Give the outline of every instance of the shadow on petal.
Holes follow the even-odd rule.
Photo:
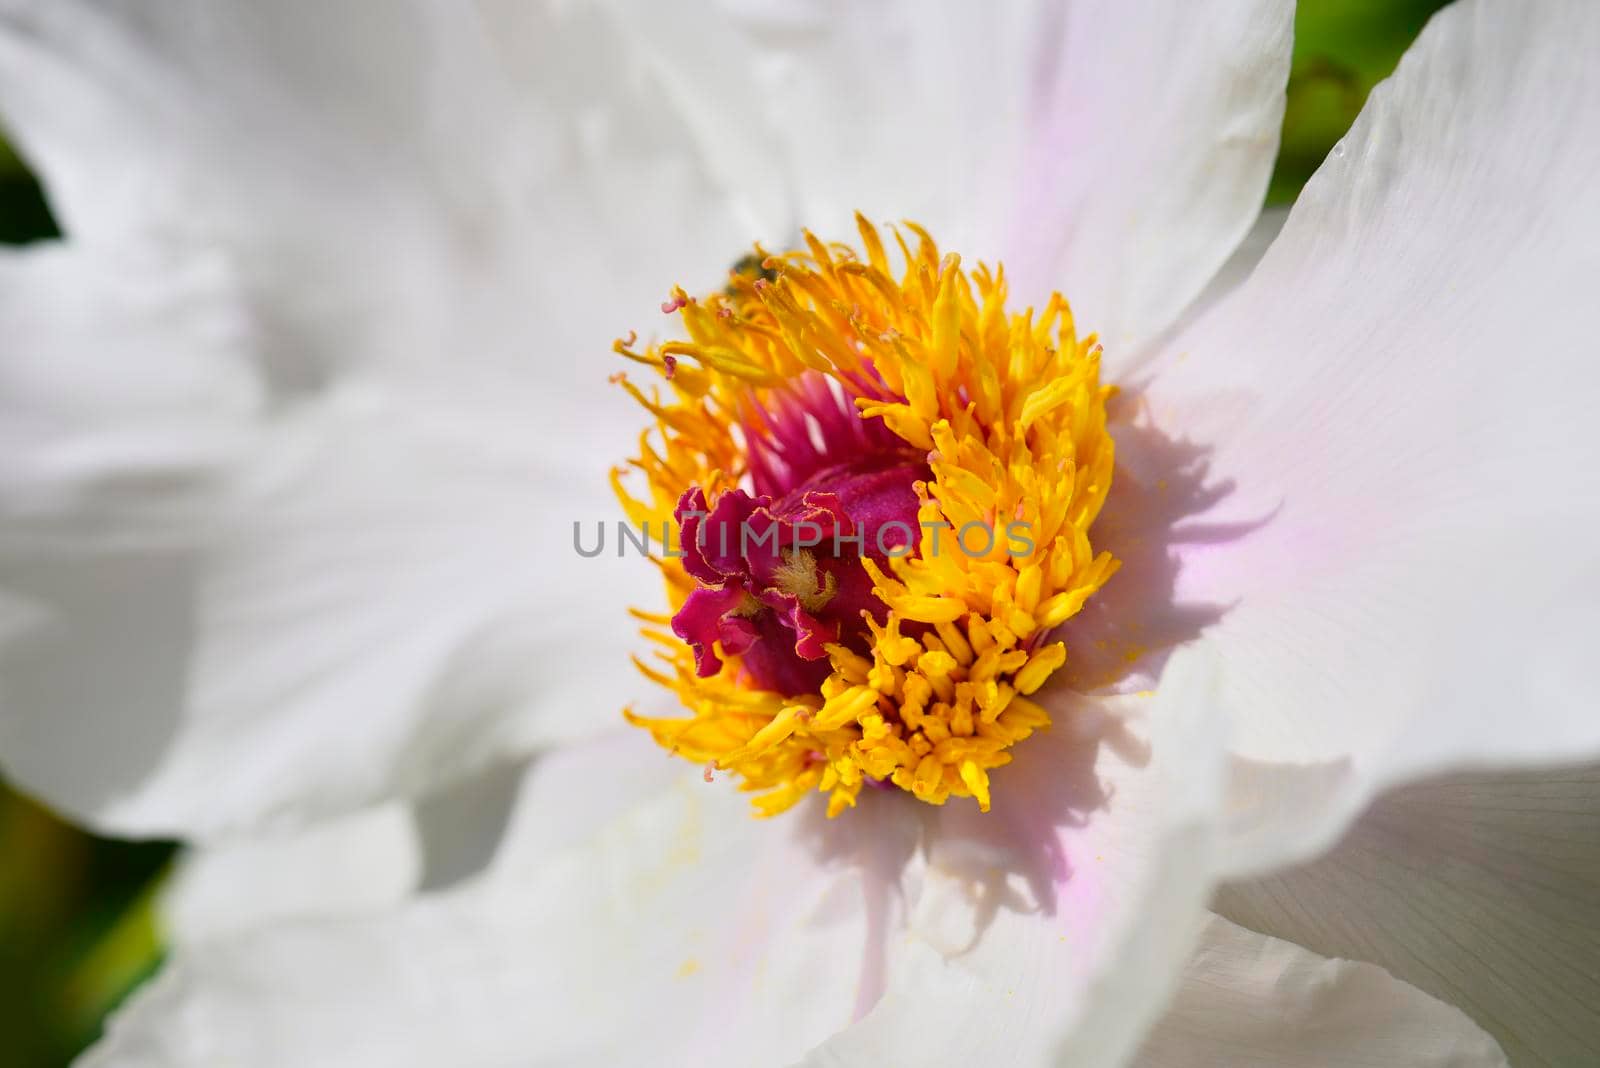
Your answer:
[[[1212,476],[1209,447],[1170,437],[1143,417],[1141,398],[1122,394],[1107,407],[1117,451],[1117,466],[1111,491],[1091,534],[1095,549],[1109,551],[1122,562],[1117,574],[1056,635],[1066,642],[1069,657],[1058,678],[1083,693],[1122,693],[1153,689],[1173,649],[1196,638],[1225,614],[1229,605],[1181,601],[1180,580],[1184,566],[1196,564],[1207,548],[1243,539],[1271,521],[1275,513],[1236,523],[1206,523],[1202,519],[1235,491],[1235,483]]]
[[[7,716],[0,724],[8,770],[14,781],[78,818],[108,820],[110,826],[159,824],[164,831],[171,820],[160,794],[145,810],[143,791],[169,758],[184,726],[185,693],[195,632],[196,562],[192,552],[153,547],[121,553],[16,553],[0,562],[0,582],[40,611],[39,625],[0,645],[0,668],[4,673]]]
[[[1105,751],[1133,767],[1143,767],[1150,759],[1149,745],[1122,718],[1105,710],[1095,700],[1067,691],[1056,691],[1047,697],[1056,723],[1017,746],[1013,762],[993,775],[994,803],[988,814],[967,803],[952,803],[931,815],[927,845],[931,863],[964,883],[974,910],[972,931],[963,944],[943,947],[950,957],[972,950],[1001,909],[1054,916],[1058,910],[1060,891],[1076,874],[1066,846],[1069,833],[1106,814],[1116,803],[1115,791],[1098,767]]]
[[[813,849],[822,866],[849,866],[859,869],[867,930],[862,954],[853,1019],[859,1019],[875,1005],[886,988],[891,943],[917,892],[917,869],[925,832],[924,805],[897,791],[864,791],[858,805],[842,819],[828,820],[822,803],[807,803],[798,814],[800,822],[798,833]]]
[[[807,804],[798,813],[797,836],[809,845],[821,867],[847,866],[859,870],[868,937],[862,951],[855,1016],[859,1018],[874,1006],[885,990],[893,941],[903,936],[906,919],[916,905],[927,867],[961,886],[967,907],[936,931],[922,931],[948,959],[974,951],[1002,910],[1051,917],[1057,913],[1061,890],[1075,875],[1066,847],[1072,831],[1104,816],[1115,804],[1114,792],[1096,768],[1103,752],[1113,754],[1121,763],[1137,767],[1149,761],[1149,746],[1121,717],[1101,707],[1102,701],[1062,690],[1051,697],[1058,723],[1016,747],[1014,762],[994,773],[994,804],[987,814],[967,799],[934,808],[897,791],[865,791],[858,806],[843,819],[827,820],[821,804]]]

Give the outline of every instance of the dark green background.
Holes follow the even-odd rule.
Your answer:
[[[96,1036],[105,1012],[159,964],[160,952],[150,903],[175,851],[170,843],[124,843],[85,835],[0,783],[0,1068],[51,1068],[62,1065]],[[1302,0],[1282,146],[1268,198],[1288,204],[1353,119],[1373,84],[1387,75],[1431,13],[1443,5],[1439,0]],[[0,242],[17,244],[53,237],[57,232],[42,192],[21,161],[0,142]]]

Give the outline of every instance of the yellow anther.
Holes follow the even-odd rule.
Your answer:
[[[913,774],[912,789],[916,796],[925,800],[931,796],[941,777],[943,764],[931,753],[921,758]]]
[[[1017,692],[1023,694],[1033,694],[1049,676],[1065,662],[1066,652],[1064,644],[1059,641],[1040,649],[1031,656],[1024,667],[1015,675],[1014,684]]]
[[[960,766],[960,777],[977,801],[981,811],[987,812],[990,808],[989,780],[986,772],[973,760],[964,760]]]
[[[879,694],[868,686],[856,686],[848,689],[828,701],[814,719],[817,730],[824,731],[836,729],[852,721],[876,704]]]
[[[936,630],[946,650],[963,666],[972,663],[974,655],[968,640],[954,623],[942,622],[936,625]]]
[[[720,768],[736,764],[766,752],[791,736],[804,718],[810,715],[814,709],[804,705],[792,705],[784,708],[768,723],[759,729],[742,748],[725,755],[716,762]]]
[[[952,598],[931,596],[902,596],[890,602],[891,608],[895,609],[903,618],[914,621],[928,623],[953,622],[967,614],[968,609],[963,603]]]

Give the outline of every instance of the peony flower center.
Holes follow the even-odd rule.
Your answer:
[[[1092,549],[1088,533],[1110,486],[1113,463],[1096,339],[1078,337],[1066,302],[1055,294],[1041,311],[1008,312],[1003,271],[966,273],[917,228],[915,251],[896,233],[902,265],[893,270],[877,230],[859,218],[862,252],[807,237],[807,249],[740,264],[725,291],[695,300],[679,289],[663,309],[679,316],[687,338],[637,351],[631,338],[616,351],[659,375],[670,396],[617,379],[655,418],[632,464],[649,482],[642,498],[613,480],[630,518],[674,530],[677,550],[660,558],[674,610],[666,615],[638,613],[658,651],[640,670],[678,696],[689,717],[625,715],[672,751],[736,775],[763,815],[782,811],[811,791],[827,794],[830,817],[852,806],[864,786],[899,789],[932,804],[966,796],[989,808],[990,772],[1010,761],[1010,749],[1050,720],[1030,697],[1069,654],[1050,634],[1112,575],[1118,562]]]

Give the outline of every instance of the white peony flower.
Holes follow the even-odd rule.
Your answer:
[[[1383,791],[1445,772],[1567,766],[1600,756],[1600,722],[1583,701],[1584,650],[1597,625],[1596,446],[1587,424],[1600,252],[1600,6],[1465,0],[1437,17],[1305,191],[1266,254],[1222,270],[1256,220],[1281,117],[1293,5],[1272,0],[1148,9],[1086,2],[1001,6],[552,3],[262,5],[0,0],[0,115],[47,179],[68,240],[0,259],[0,434],[0,759],[14,779],[100,828],[208,839],[335,818],[302,836],[222,844],[191,869],[174,899],[179,945],[162,975],[120,1016],[87,1064],[663,1064],[1501,1065],[1581,1063],[1599,1055],[1592,772],[1445,779],[1388,795],[1328,853]],[[908,624],[909,652],[827,617],[833,570],[775,580],[800,634],[833,638],[814,695],[730,652],[752,604],[713,617],[742,734],[688,737],[667,694],[627,677],[626,603],[647,603],[659,573],[641,560],[574,554],[571,522],[607,518],[606,468],[636,446],[641,417],[605,386],[604,347],[681,281],[689,345],[628,351],[690,392],[696,373],[764,401],[808,366],[875,402],[902,441],[934,443],[923,482],[949,516],[973,494],[1066,534],[1068,550],[929,585],[896,565],[873,582],[874,606]],[[775,250],[851,233],[850,210],[923,223],[967,265],[1003,262],[1013,310],[1049,307],[1050,332],[984,310],[936,253],[852,307],[790,257],[772,284],[712,297],[753,237]],[[716,479],[699,452],[755,448],[724,421],[661,455],[696,458],[683,490]],[[996,744],[880,759],[866,742],[940,732]],[[734,730],[689,664],[672,682],[711,733]],[[606,730],[631,696],[658,738],[727,772],[672,760],[639,729]],[[757,312],[798,293],[810,325],[792,338]],[[757,821],[741,784],[794,807]],[[1101,348],[1063,327],[1054,289]],[[845,366],[870,349],[881,378]],[[853,267],[879,269],[867,234]]]

